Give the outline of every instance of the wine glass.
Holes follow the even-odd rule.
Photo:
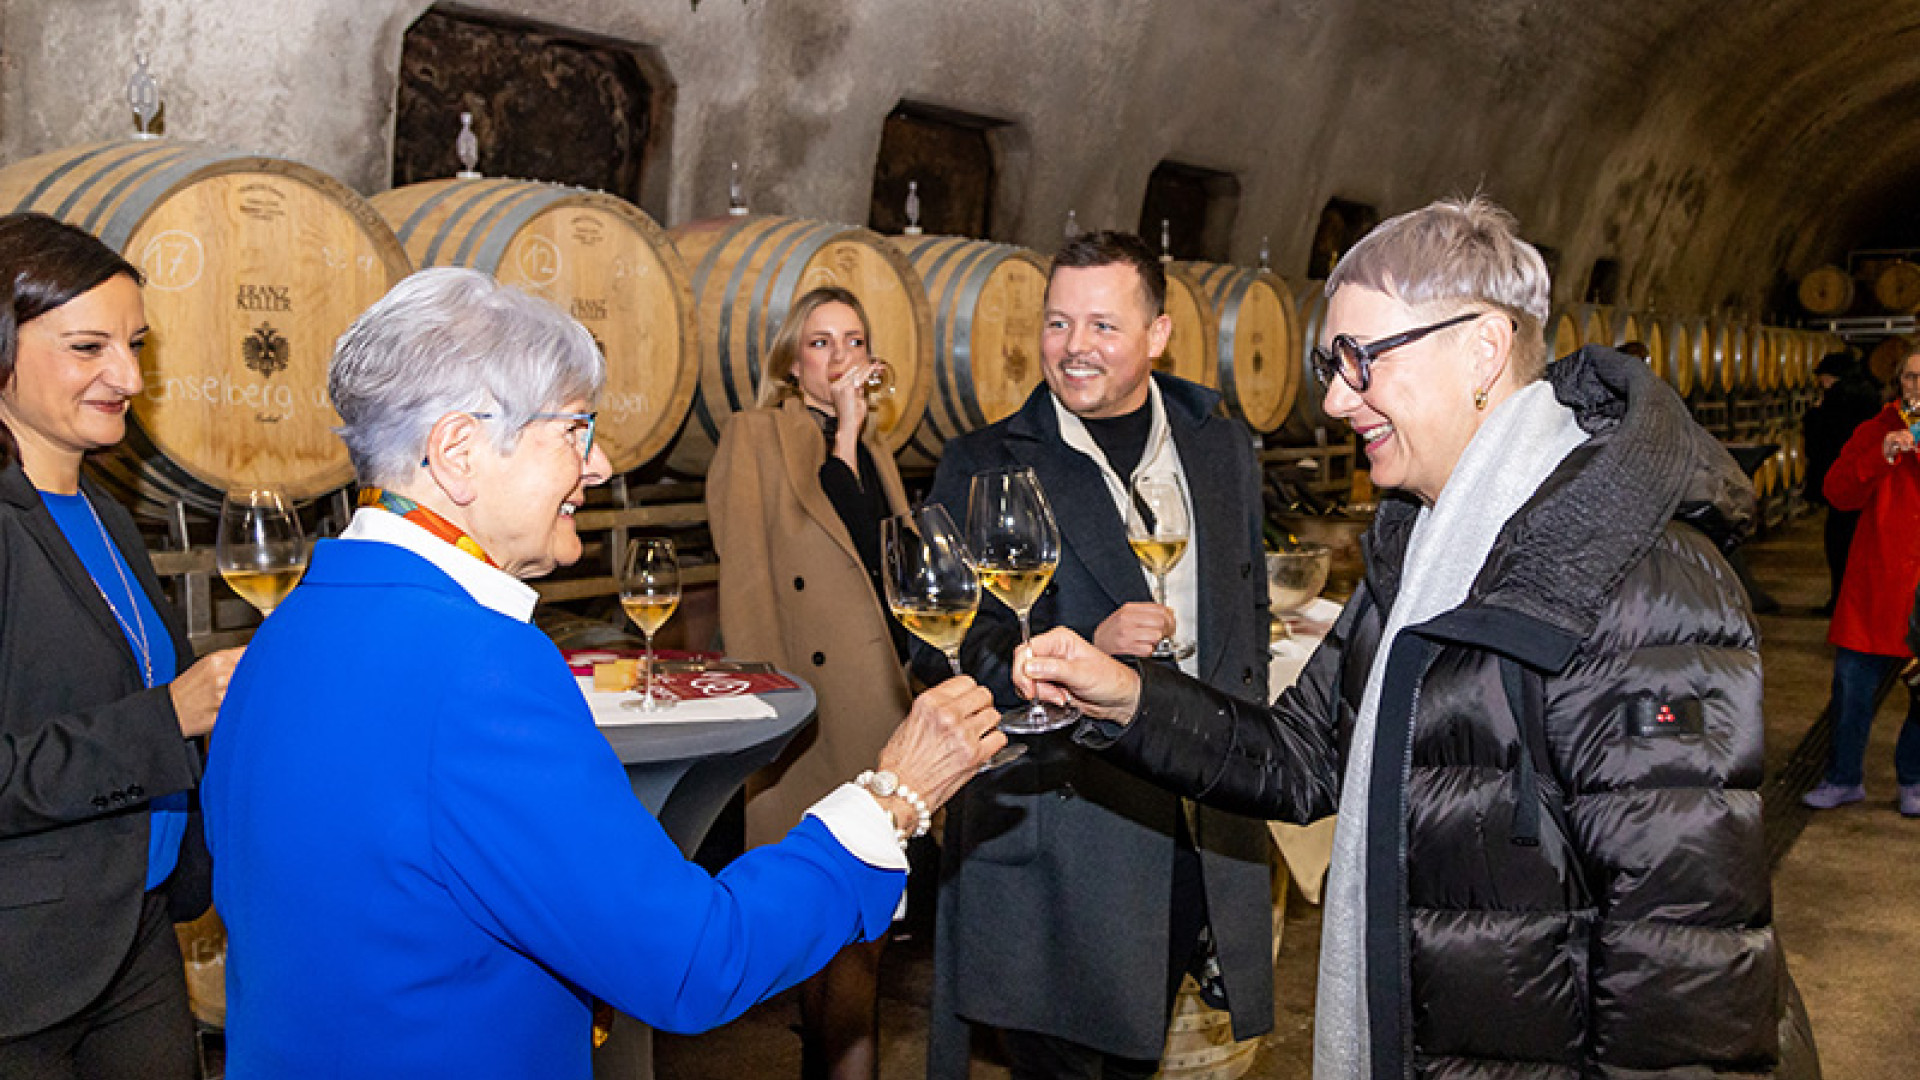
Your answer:
[[[1292,639],[1292,633],[1284,616],[1298,611],[1318,596],[1325,586],[1330,571],[1331,549],[1327,544],[1300,541],[1283,550],[1266,552],[1265,558],[1270,590],[1269,598],[1272,611],[1272,640],[1276,642]]]
[[[896,381],[892,366],[885,360],[870,357],[869,362],[871,367],[864,381],[864,390],[871,399],[891,395],[895,389]]]
[[[1155,601],[1164,606],[1166,602],[1166,577],[1181,560],[1189,544],[1191,531],[1185,493],[1177,475],[1169,475],[1163,478],[1136,477],[1130,486],[1127,513],[1127,539],[1130,547],[1141,564],[1155,578]],[[1173,641],[1163,637],[1150,655],[1156,659],[1184,660],[1195,652],[1195,644],[1190,641]]]
[[[298,519],[286,494],[277,487],[265,485],[229,491],[223,499],[216,533],[216,564],[224,580],[234,592],[253,606],[265,618],[283,601],[304,574],[308,556]]]
[[[1031,641],[1029,613],[1055,572],[1060,552],[1060,535],[1036,475],[1031,469],[986,472],[974,476],[971,483],[966,539],[980,583],[1018,615],[1023,643]],[[1067,726],[1078,717],[1077,711],[1036,701],[1003,714],[1002,729],[1015,734],[1037,734]]]
[[[953,675],[963,675],[958,650],[976,616],[981,587],[956,528],[944,507],[934,504],[882,520],[880,535],[885,599],[893,615],[907,630],[945,655]],[[989,768],[1008,763],[1025,753],[1025,744],[1008,744],[985,764]]]
[[[641,631],[646,643],[643,686],[640,700],[624,702],[625,707],[647,712],[659,711],[662,707],[655,699],[652,688],[654,663],[653,638],[658,629],[668,621],[676,609],[681,596],[679,569],[674,544],[668,539],[642,538],[631,541],[626,551],[619,580],[621,605],[628,617]]]

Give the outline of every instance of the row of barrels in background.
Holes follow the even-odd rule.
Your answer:
[[[681,475],[703,475],[725,416],[753,404],[773,337],[795,298],[818,285],[840,285],[860,296],[872,322],[872,352],[895,367],[895,393],[875,405],[878,436],[909,465],[932,465],[946,440],[1011,414],[1040,380],[1039,335],[1047,260],[1028,249],[956,237],[883,237],[860,227],[774,216],[720,218],[663,230],[637,207],[610,195],[518,179],[461,179],[426,182],[362,198],[338,182],[301,164],[164,139],[118,141],[58,151],[0,169],[0,209],[45,211],[93,231],[143,269],[152,335],[126,444],[97,463],[97,473],[135,508],[160,516],[174,501],[210,513],[228,486],[275,482],[303,501],[335,491],[351,478],[324,387],[333,342],[354,317],[415,266],[473,266],[551,300],[587,326],[609,358],[599,431],[614,469],[623,473],[662,456]],[[1309,443],[1328,424],[1304,360],[1325,315],[1318,281],[1294,290],[1270,272],[1209,263],[1172,263],[1167,270],[1174,335],[1161,368],[1222,391],[1228,410],[1264,435]],[[1555,355],[1590,342],[1645,341],[1653,366],[1683,394],[1705,385],[1764,390],[1805,385],[1822,345],[1811,335],[1724,319],[1653,319],[1603,308],[1576,308],[1555,316]]]

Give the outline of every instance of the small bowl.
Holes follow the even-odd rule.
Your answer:
[[[1332,550],[1328,545],[1314,542],[1302,542],[1286,550],[1268,552],[1265,557],[1270,591],[1270,607],[1275,613],[1295,612],[1320,595],[1327,582],[1332,562]]]

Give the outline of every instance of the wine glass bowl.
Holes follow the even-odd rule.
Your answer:
[[[1283,617],[1286,613],[1296,613],[1319,595],[1325,587],[1331,567],[1332,550],[1328,545],[1314,542],[1300,542],[1284,550],[1267,552],[1265,556],[1269,588],[1269,602],[1273,615],[1275,641],[1292,637]]]
[[[226,583],[264,617],[270,614],[292,590],[303,574],[308,560],[307,547],[292,503],[281,489],[268,484],[229,491],[222,501],[215,541],[216,565]]]
[[[876,397],[891,394],[895,388],[896,382],[893,368],[886,360],[871,358],[870,369],[863,382],[863,388],[870,397]]]
[[[673,615],[682,596],[676,550],[671,539],[640,538],[629,543],[622,559],[619,580],[621,608],[641,632],[646,643],[641,694],[637,700],[625,702],[624,707],[652,713],[663,708],[653,694],[654,635]]]
[[[972,477],[965,540],[981,585],[1017,615],[1023,642],[1031,641],[1030,613],[1051,579],[1060,557],[1060,534],[1036,475],[1031,469],[989,471]],[[1035,734],[1056,730],[1077,720],[1078,712],[1036,701],[1003,714],[1001,728],[1015,734]]]

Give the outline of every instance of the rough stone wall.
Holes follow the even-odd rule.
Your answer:
[[[1561,251],[1557,299],[1576,301],[1595,257],[1619,259],[1626,302],[1702,312],[1730,305],[1758,312],[1771,283],[1837,255],[1883,199],[1912,179],[1920,128],[1904,123],[1917,99],[1909,31],[1920,23],[1915,1],[1839,0],[1823,5],[1761,0],[1732,11],[1706,0],[1649,0],[1598,6],[1572,0],[1108,0],[1020,5],[998,0],[700,0],[466,0],[465,6],[651,46],[676,84],[669,159],[644,208],[669,225],[723,210],[729,161],[739,159],[755,210],[864,222],[883,117],[903,97],[1011,120],[994,218],[996,238],[1050,251],[1069,207],[1085,227],[1134,225],[1149,173],[1165,157],[1236,173],[1242,186],[1232,255],[1250,263],[1266,235],[1281,273],[1300,277],[1320,209],[1335,194],[1395,213],[1442,195],[1481,189],[1513,208],[1530,236]],[[137,46],[148,50],[166,96],[168,133],[309,162],[368,194],[388,186],[397,66],[405,28],[429,6],[418,0],[7,0],[0,11],[0,162],[130,131],[123,86]]]

